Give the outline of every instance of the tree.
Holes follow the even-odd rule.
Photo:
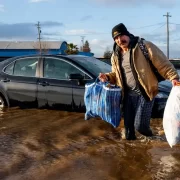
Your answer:
[[[111,52],[107,46],[105,53],[104,51],[104,58],[110,59],[112,54],[112,50]]]
[[[91,52],[90,46],[88,41],[86,40],[84,45],[83,46],[82,48],[81,46],[81,51],[86,52]]]
[[[79,49],[76,44],[75,46],[73,43],[69,43],[68,45],[67,43],[67,50],[65,52],[68,54],[78,54],[79,50],[77,49]]]

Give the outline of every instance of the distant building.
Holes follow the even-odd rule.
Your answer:
[[[24,55],[29,55],[40,54],[40,46],[38,41],[0,41],[0,60],[7,59],[7,58],[12,57]],[[41,41],[41,50],[42,54],[65,54],[65,50],[67,49],[67,43],[64,41]]]
[[[40,45],[38,41],[0,41],[0,61],[1,61],[8,58],[17,56],[30,55],[40,54]],[[67,48],[67,42],[65,41],[41,41],[41,53],[44,54],[66,54],[65,51]],[[80,55],[91,56],[95,55],[92,53],[83,52],[79,52]]]

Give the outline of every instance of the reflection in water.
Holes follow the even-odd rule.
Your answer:
[[[180,145],[170,148],[166,141],[163,141],[165,135],[161,133],[161,138],[143,141],[138,133],[138,140],[134,141],[130,141],[122,140],[120,132],[123,122],[121,122],[121,126],[115,129],[107,123],[99,119],[94,119],[87,121],[84,120],[84,114],[80,113],[31,109],[21,110],[17,108],[10,108],[0,113],[0,179],[15,180],[29,179],[36,180],[77,180],[104,180],[143,179],[175,179],[180,176]],[[156,134],[162,131],[162,119],[153,119],[152,126]]]
[[[152,160],[155,168],[158,164],[159,166],[159,168],[158,168],[156,173],[153,175],[154,179],[173,179],[178,180],[180,176],[179,174],[180,166],[180,158],[179,147],[176,147],[170,150],[166,147],[164,147],[160,146],[156,147],[151,150],[150,149],[152,156]],[[159,158],[159,153],[162,156],[160,157]]]
[[[172,177],[172,172],[173,174],[175,167],[176,169],[176,164],[178,164],[177,160],[176,159],[176,158],[171,155],[166,155],[168,156],[163,156],[160,160],[161,167],[158,171],[157,173],[157,177],[161,177],[162,178],[166,176],[164,175],[169,176],[171,174]]]

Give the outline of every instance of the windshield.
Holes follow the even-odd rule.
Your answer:
[[[75,56],[71,56],[71,59],[75,61],[80,65],[87,69],[88,71],[92,73],[96,76],[98,76],[100,72],[104,73],[111,72],[111,66],[109,64],[105,63],[100,60],[97,59],[93,57]]]

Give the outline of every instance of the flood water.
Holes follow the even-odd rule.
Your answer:
[[[157,137],[153,139],[146,139],[137,134],[138,139],[134,141],[122,140],[120,132],[123,126],[123,120],[121,126],[115,129],[107,123],[99,119],[92,119],[88,121],[84,120],[84,113],[65,112],[52,110],[46,110],[28,109],[24,110],[17,108],[11,108],[0,112],[0,179],[3,180],[125,180],[123,179],[132,180],[136,179],[141,180],[159,179],[180,180],[180,145],[171,148],[166,141],[163,132],[162,123],[162,119],[152,119],[151,125]]]

